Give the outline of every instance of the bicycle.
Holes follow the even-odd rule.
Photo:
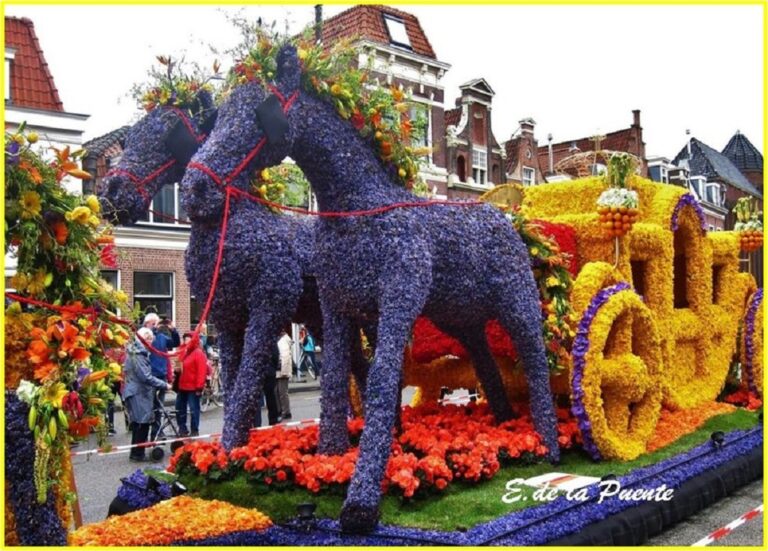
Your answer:
[[[313,380],[317,379],[316,367],[314,363],[308,355],[302,350],[301,356],[298,369],[298,374],[300,378],[303,373],[307,373]]]
[[[200,408],[201,412],[206,412],[212,407],[223,406],[223,393],[220,375],[220,367],[218,354],[214,350],[211,354],[211,376],[206,378],[206,383],[200,398]]]

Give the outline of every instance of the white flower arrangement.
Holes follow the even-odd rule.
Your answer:
[[[639,199],[636,191],[623,188],[614,188],[612,187],[602,192],[597,201],[597,205],[601,207],[615,207],[638,208],[639,204]]]

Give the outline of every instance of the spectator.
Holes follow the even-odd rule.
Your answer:
[[[280,356],[278,346],[276,343],[270,358],[270,362],[266,374],[263,387],[262,399],[266,401],[268,420],[268,425],[274,425],[280,423],[280,415],[276,392],[276,374],[280,367]],[[261,426],[262,420],[261,408],[257,408],[255,426]]]
[[[291,351],[293,343],[286,331],[283,331],[278,341],[279,359],[279,368],[276,374],[277,380],[277,400],[280,413],[283,420],[292,419],[288,390],[289,381],[292,375],[292,368],[293,364]]]
[[[314,339],[309,331],[304,328],[301,343],[303,348],[304,356],[303,360],[301,363],[300,370],[308,362],[316,376],[319,375],[318,367],[315,356],[315,344]]]
[[[160,317],[155,313],[148,313],[145,317],[143,327],[151,329],[154,336],[152,347],[155,350],[150,351],[150,360],[152,375],[159,379],[172,383],[174,375],[171,363],[169,359],[165,354],[174,347],[172,333],[167,323],[160,327]],[[162,389],[157,392],[154,403],[154,410],[159,410],[164,402],[166,390]],[[151,440],[155,440],[160,428],[160,420],[159,416],[155,416],[155,421],[152,427],[151,436]]]
[[[205,384],[208,368],[207,359],[199,344],[195,348],[185,350],[179,358],[182,364],[182,368],[178,381],[178,391],[176,401],[177,418],[181,436],[199,436],[200,400]],[[185,333],[183,340],[185,345],[189,345],[192,340],[192,333]],[[187,412],[189,406],[191,434],[187,429],[186,420]]]
[[[123,395],[131,421],[132,439],[132,446],[140,446],[148,441],[149,428],[154,419],[154,410],[153,403],[156,389],[170,389],[170,384],[152,375],[148,350],[138,337],[149,343],[153,341],[154,336],[151,329],[146,326],[138,330],[138,336],[133,342],[127,345],[126,352],[126,360],[124,368],[125,388]],[[137,462],[148,461],[145,451],[145,447],[132,447],[129,456],[129,460]]]

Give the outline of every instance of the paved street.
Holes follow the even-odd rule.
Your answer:
[[[138,464],[129,462],[127,452],[110,456],[75,457],[73,461],[84,523],[94,522],[105,518],[109,504],[116,494],[121,478],[129,475],[140,467],[163,468],[167,465],[169,452],[161,463]],[[688,546],[762,503],[762,479],[749,485],[729,497],[650,541],[647,545],[660,546]],[[293,421],[319,416],[319,391],[310,383],[304,383],[314,390],[303,392],[292,392],[290,396]],[[762,518],[758,517],[737,529],[730,535],[719,541],[717,545],[741,546],[762,545]],[[219,433],[222,425],[222,408],[215,408],[201,415],[200,434]],[[116,412],[117,436],[110,438],[112,445],[130,444],[130,435],[124,425],[121,412]],[[90,442],[81,444],[75,451],[96,448],[95,437]],[[407,405],[412,395],[411,388],[405,390],[403,403]],[[291,389],[302,386],[298,384]]]

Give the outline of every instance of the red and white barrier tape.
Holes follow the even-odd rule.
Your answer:
[[[213,433],[191,437],[188,436],[143,443],[143,444],[111,446],[106,450],[102,448],[71,452],[71,457],[94,455],[100,456],[104,456],[120,454],[128,452],[134,448],[150,448],[161,445],[170,444],[174,442],[188,442],[192,440],[215,438],[221,437],[221,433]],[[298,421],[287,422],[276,425],[269,425],[251,428],[252,431],[256,431],[265,430],[276,427],[295,427],[319,424],[320,418],[312,418]]]
[[[755,518],[762,514],[763,510],[763,505],[761,505],[744,514],[735,520],[724,526],[714,531],[704,538],[691,545],[694,546],[707,546],[731,533],[732,531],[746,523],[746,522]]]

